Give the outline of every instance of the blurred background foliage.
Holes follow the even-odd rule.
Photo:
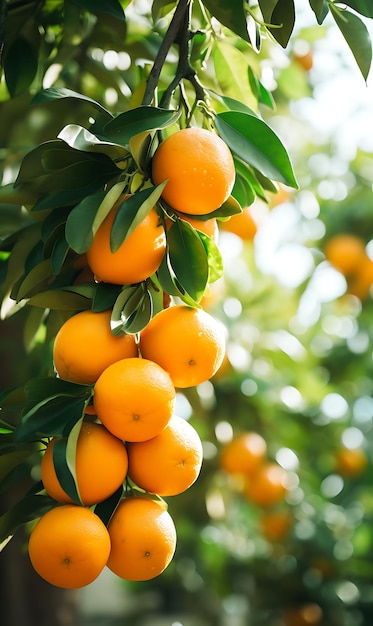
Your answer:
[[[305,1],[297,14],[296,30],[285,50],[265,35],[259,54],[231,33],[214,59],[206,32],[196,37],[191,57],[208,87],[252,105],[258,96],[242,78],[241,64],[249,65],[274,99],[260,106],[260,113],[281,137],[292,159],[299,186],[298,192],[283,188],[250,206],[251,226],[239,225],[237,233],[221,228],[220,243],[225,262],[225,278],[213,287],[203,305],[227,326],[228,346],[226,362],[212,381],[177,395],[177,412],[192,421],[204,443],[205,459],[201,477],[189,491],[168,501],[178,532],[178,546],[173,562],[162,576],[148,583],[119,583],[106,572],[92,585],[73,596],[55,589],[47,613],[41,607],[49,587],[34,580],[22,548],[24,536],[2,553],[2,604],[11,624],[59,624],[183,626],[369,626],[373,619],[373,437],[372,326],[373,240],[372,193],[371,85],[363,80],[329,20],[319,27]],[[42,88],[58,85],[81,92],[117,113],[141,103],[146,76],[160,44],[169,6],[164,2],[121,2],[126,20],[115,2],[95,3],[98,12],[85,12],[86,2],[49,0],[42,2],[8,2],[7,34],[14,48],[6,52],[0,88],[0,178],[4,184],[14,181],[22,157],[39,142],[54,138],[66,123],[87,124],[91,110],[81,101],[61,100],[45,106],[29,106],[32,96]],[[289,485],[285,497],[276,503],[254,504],[247,495],[243,479],[221,469],[221,452],[233,437],[246,432],[257,432],[266,440],[268,460],[285,469]],[[24,316],[23,310],[0,324],[1,389],[24,382],[27,378],[51,371],[51,345],[31,340],[32,350],[23,348]],[[355,268],[342,271],[337,258],[346,259],[346,246],[331,261],[326,254],[328,242],[339,234],[356,236],[365,249]],[[4,236],[30,219],[24,206],[1,204],[0,236]],[[164,85],[172,78],[177,58],[171,55],[161,77]],[[30,467],[24,483],[34,480],[37,468]],[[16,495],[2,495],[2,511]],[[22,600],[22,614],[14,606]]]

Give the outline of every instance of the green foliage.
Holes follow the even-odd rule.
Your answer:
[[[270,119],[289,95],[282,87],[286,71],[276,67],[274,87],[262,78],[261,58],[271,64],[273,46],[280,44],[290,56],[298,4],[292,0],[260,0],[259,4],[221,0],[190,3],[154,0],[147,14],[137,16],[131,2],[78,0],[38,3],[37,9],[9,0],[1,85],[1,113],[19,127],[14,154],[5,157],[4,180],[14,179],[0,189],[2,302],[5,315],[21,316],[26,345],[37,360],[43,352],[42,375],[0,395],[0,406],[13,417],[0,423],[0,489],[14,489],[32,465],[40,465],[40,452],[50,437],[59,437],[53,458],[60,484],[75,502],[80,502],[75,472],[76,444],[85,410],[92,400],[93,387],[69,383],[53,376],[49,345],[63,321],[81,309],[112,310],[111,326],[114,334],[139,333],[170,295],[196,308],[223,275],[223,254],[215,242],[176,213],[161,197],[163,185],[153,186],[150,162],[160,141],[179,128],[196,125],[218,133],[229,146],[234,158],[236,178],[231,197],[215,212],[197,217],[201,222],[213,218],[224,221],[251,205],[269,210],[279,183],[296,190],[308,177],[309,152],[295,168]],[[310,307],[313,271],[295,290],[287,289],[257,269],[250,245],[234,241],[244,252],[229,265],[222,302],[213,310],[229,329],[228,370],[202,389],[184,391],[206,446],[206,458],[199,489],[181,498],[175,508],[180,530],[180,567],[167,584],[176,597],[181,591],[196,601],[197,588],[209,594],[207,580],[213,581],[221,599],[232,593],[251,601],[253,623],[278,624],[285,601],[296,604],[311,601],[321,604],[328,625],[341,626],[342,602],[336,591],[343,580],[359,583],[370,579],[372,457],[362,480],[343,479],[340,493],[327,492],[339,479],[334,462],[337,445],[348,428],[360,428],[370,446],[371,405],[361,413],[366,422],[359,422],[353,410],[361,399],[371,399],[371,361],[368,354],[350,349],[349,337],[330,329],[339,319],[371,342],[371,303],[352,297],[320,304],[319,318],[310,327],[302,327],[297,317],[301,306]],[[272,460],[282,449],[299,459],[292,471],[293,489],[285,508],[290,510],[295,526],[285,541],[271,544],[261,536],[259,514],[220,470],[217,462],[224,439],[219,433],[229,423],[235,432],[252,429],[265,435]],[[81,261],[100,226],[115,203],[120,205],[110,236],[114,252],[154,206],[166,231],[167,248],[158,272],[144,281],[134,285],[113,285],[82,276]],[[362,18],[373,18],[370,2],[309,0],[317,28],[329,14],[335,20],[365,80],[371,67],[371,42]],[[325,226],[325,240],[336,230],[359,232],[366,241],[371,223],[369,202],[361,207],[361,194],[351,209],[351,193],[345,209],[322,206],[313,227]],[[0,517],[0,540],[6,541],[17,529],[55,505],[38,484]],[[324,397],[335,392],[344,397],[350,409],[340,421],[328,420],[320,408]],[[301,240],[309,224],[304,216],[297,223],[296,243],[311,250],[314,265],[325,263],[320,242]],[[111,498],[95,507],[98,515],[107,523],[123,492],[122,486]],[[307,75],[298,67],[303,80],[291,84],[293,98],[312,93]],[[329,578],[318,569],[318,558],[334,566]],[[370,167],[370,160],[355,173],[360,185]],[[183,573],[192,556],[197,571],[189,576]],[[344,559],[342,552],[351,545],[355,560]],[[268,587],[278,589],[268,610]],[[6,144],[7,123],[0,130]],[[246,314],[237,315],[238,302]],[[255,579],[255,602],[250,590]]]

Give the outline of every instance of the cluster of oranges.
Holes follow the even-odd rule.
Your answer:
[[[368,255],[364,242],[361,237],[354,234],[346,233],[339,233],[329,238],[325,245],[324,251],[326,259],[339,271],[345,276],[347,283],[347,292],[358,297],[359,299],[364,300],[368,297],[371,291],[373,283],[373,261]]]
[[[292,519],[287,510],[277,510],[273,507],[283,502],[289,489],[289,479],[287,471],[276,462],[268,459],[266,441],[259,433],[250,431],[238,434],[222,448],[219,461],[221,469],[236,480],[238,488],[250,503],[261,508],[263,515],[261,521],[261,531],[270,541],[282,538],[289,531]]]
[[[93,582],[106,565],[117,575],[128,580],[147,580],[160,574],[172,560],[176,544],[176,533],[173,521],[162,498],[182,493],[194,483],[200,471],[203,453],[200,437],[191,424],[174,413],[176,389],[195,386],[211,378],[222,364],[225,350],[225,332],[220,323],[203,309],[172,302],[169,306],[156,313],[142,331],[136,334],[113,334],[111,328],[112,309],[99,312],[88,310],[76,313],[63,324],[55,338],[53,349],[54,368],[59,378],[78,384],[92,386],[92,398],[87,405],[78,433],[72,431],[67,439],[53,437],[48,440],[41,460],[41,476],[44,489],[57,503],[34,526],[29,539],[29,555],[35,570],[50,583],[64,588],[77,588]],[[190,221],[193,215],[208,215],[228,199],[234,182],[234,168],[232,156],[226,144],[215,134],[201,129],[188,128],[174,133],[160,144],[153,158],[152,178],[155,185],[167,180],[162,197],[175,213]],[[112,227],[119,207],[126,201],[125,197],[116,202],[97,231],[86,256],[89,268],[98,280],[114,284],[134,284],[145,280],[157,271],[167,244],[167,225],[154,207],[113,253],[110,241]],[[93,508],[122,489],[122,495],[106,526]],[[65,455],[77,496],[74,500],[65,490],[71,493],[61,475],[57,460],[60,453]],[[203,223],[213,237],[217,221],[206,219]]]

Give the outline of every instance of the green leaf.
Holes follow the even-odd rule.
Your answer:
[[[120,285],[113,285],[109,283],[100,282],[96,286],[92,302],[92,311],[99,312],[112,308],[122,288]]]
[[[28,494],[23,498],[10,509],[0,517],[0,543],[4,542],[12,536],[20,526],[41,516],[56,505],[56,502],[48,496],[32,494]]]
[[[274,25],[279,25],[279,28],[269,28],[269,29],[273,36],[283,48],[286,48],[294,28],[295,20],[295,13],[294,0],[278,0],[278,1],[271,15],[270,22]]]
[[[94,293],[94,285],[91,286],[87,285],[85,286],[81,285],[78,292],[78,288],[68,287],[64,287],[57,289],[53,289],[37,293],[33,296],[29,298],[28,303],[30,305],[47,309],[66,311],[77,311],[91,308],[91,299]],[[86,292],[82,292],[84,288]]]
[[[105,13],[117,19],[121,20],[125,20],[125,15],[122,8],[121,3],[117,0],[105,0],[105,3],[101,0],[72,0],[76,5],[90,12],[95,13]]]
[[[190,296],[179,282],[172,268],[168,251],[167,251],[162,260],[160,266],[157,271],[157,275],[159,283],[164,292],[168,293],[168,294],[179,298],[187,304],[194,307],[199,307],[199,303]]]
[[[213,50],[213,59],[216,76],[221,90],[224,94],[224,98],[229,98],[240,101],[252,109],[256,109],[257,105],[257,101],[252,91],[249,79],[248,68],[248,58],[243,55],[237,48],[219,39],[215,44]]]
[[[95,506],[94,511],[103,522],[107,526],[123,495],[123,486],[120,486],[111,496],[104,501],[99,503]]]
[[[198,230],[198,234],[204,246],[206,252],[208,264],[208,278],[207,282],[212,283],[222,277],[224,273],[224,264],[222,256],[219,248],[213,239],[202,232]]]
[[[122,327],[126,333],[137,334],[146,327],[153,315],[153,304],[151,295],[149,290],[145,289],[135,310],[127,317],[125,309],[122,312],[122,318],[123,322]]]
[[[2,491],[2,486],[4,482],[6,476],[8,476],[12,470],[13,470],[18,466],[27,458],[35,452],[35,448],[30,446],[28,443],[28,447],[23,446],[24,449],[16,449],[12,451],[5,452],[1,449],[0,464],[0,491]]]
[[[249,178],[240,171],[236,171],[236,177],[234,186],[232,192],[233,197],[237,200],[242,207],[250,206],[254,202],[256,194]]]
[[[244,4],[242,0],[237,0],[233,3],[232,0],[203,0],[203,3],[212,15],[222,24],[231,30],[244,40],[250,42],[247,26],[247,17],[244,8]]]
[[[200,216],[198,217],[206,219],[219,218],[225,218],[241,212],[241,207],[239,203],[235,198],[231,195],[218,209],[204,216]],[[195,215],[190,217],[196,217]]]
[[[19,286],[17,293],[17,299],[18,301],[32,296],[49,283],[52,272],[51,263],[50,259],[46,259],[34,267],[32,269],[24,278]]]
[[[213,91],[214,90],[209,90],[209,93],[212,98],[222,103],[227,110],[235,111],[239,111],[253,115],[256,115],[255,111],[239,100],[230,97],[225,95],[219,94]]]
[[[283,145],[277,136],[267,124],[257,117],[240,112],[224,112],[216,116],[216,126],[220,135],[234,153],[246,163],[254,167],[270,178],[296,188],[297,184],[289,157]]]
[[[76,124],[69,124],[63,128],[58,135],[58,138],[63,140],[71,147],[81,151],[104,153],[105,154],[114,161],[120,161],[130,154],[122,145],[110,142],[100,140],[98,137],[85,128]]]
[[[335,21],[354,56],[358,66],[366,81],[369,74],[372,58],[372,45],[368,30],[362,20],[349,11],[337,8],[333,3],[328,4]]]
[[[179,119],[181,112],[149,106],[140,106],[120,114],[104,126],[104,133],[106,137],[122,144],[128,145],[131,138],[136,135],[145,131],[152,130],[157,130],[165,128],[173,124]]]
[[[38,93],[31,101],[31,105],[35,105],[44,104],[44,103],[61,99],[68,98],[76,99],[81,101],[86,102],[93,106],[94,108],[99,110],[101,114],[105,115],[106,117],[113,118],[113,115],[100,104],[96,101],[80,93],[71,90],[66,88],[51,87],[44,90]]]
[[[32,307],[28,307],[27,317],[24,323],[23,334],[24,344],[27,350],[31,350],[35,346],[36,342],[36,336],[39,329],[44,319],[45,313],[42,309]]]
[[[93,240],[93,224],[99,208],[107,193],[102,190],[100,190],[95,193],[87,196],[73,208],[68,217],[66,223],[65,232],[66,240],[72,249],[79,254],[86,252],[91,245]]]
[[[62,437],[66,436],[74,425],[83,415],[86,403],[91,394],[91,389],[82,385],[82,390],[80,396],[63,393],[57,393],[53,395],[45,397],[37,403],[28,406],[20,424],[17,425],[14,435],[15,442],[36,441],[43,437],[50,436]]]
[[[135,334],[141,331],[147,325],[151,318],[153,313],[152,298],[150,293],[143,282],[135,286],[127,286],[123,288],[114,305],[111,318],[111,324],[112,332],[116,335],[127,333]]]
[[[5,57],[4,64],[4,74],[6,83],[11,97],[15,97],[27,91],[34,79],[38,68],[38,55],[33,45],[26,39],[20,35],[10,44]]]
[[[310,6],[313,11],[315,14],[318,24],[321,25],[326,17],[329,11],[328,6],[326,0],[309,0]]]
[[[126,239],[145,218],[154,206],[160,197],[163,190],[168,181],[166,181],[155,187],[151,187],[135,193],[126,199],[119,208],[113,223],[111,232],[110,243],[112,252],[115,253]]]
[[[82,504],[78,486],[76,479],[76,463],[75,465],[77,443],[81,428],[83,415],[73,426],[67,438],[57,439],[54,444],[53,451],[53,463],[57,478],[62,488],[75,503]]]
[[[206,250],[198,234],[190,224],[181,219],[175,221],[168,231],[167,236],[168,255],[172,269],[176,277],[178,282],[194,301],[199,302],[203,295],[207,285],[209,272]]]
[[[343,0],[343,4],[348,6],[353,9],[357,12],[364,16],[369,18],[373,18],[373,6],[371,0]]]
[[[26,401],[26,397],[25,390],[23,386],[18,386],[7,389],[0,393],[0,408],[9,408],[20,409],[24,406]]]
[[[264,86],[254,73],[251,67],[248,68],[249,74],[249,79],[252,90],[257,96],[259,103],[263,104],[267,106],[272,109],[275,109],[275,103],[272,95]]]
[[[34,205],[32,212],[66,206],[66,205],[78,202],[88,195],[103,187],[109,180],[118,176],[121,172],[110,158],[101,153],[94,154],[73,149],[61,140],[54,140],[40,145],[25,156],[21,164],[18,176],[15,182],[15,186],[23,186],[39,196],[40,200]]]
[[[98,229],[113,207],[123,193],[126,186],[126,181],[121,181],[112,186],[103,198],[97,211],[97,213],[92,224],[92,236],[94,237]]]
[[[59,236],[56,240],[52,250],[51,259],[51,268],[54,275],[57,276],[60,272],[69,250],[69,245],[65,238],[64,232],[64,228],[62,228]]]

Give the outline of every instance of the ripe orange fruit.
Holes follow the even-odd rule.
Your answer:
[[[152,174],[153,182],[157,185],[168,179],[168,181],[162,193],[162,197],[174,210],[192,215],[207,214],[219,208],[229,198],[235,179],[235,170],[232,155],[226,143],[216,134],[207,130],[193,127],[180,130],[174,133],[161,142],[154,155],[152,163]]]
[[[367,299],[371,292],[373,284],[373,262],[367,255],[361,262],[359,267],[356,272],[351,278],[349,282],[347,291],[351,294],[357,296],[361,301]]]
[[[29,539],[28,550],[31,562],[37,573],[50,584],[67,589],[79,588],[89,584],[95,580],[106,565],[110,552],[110,539],[108,531],[101,519],[91,510],[84,507],[72,505],[63,505],[50,510],[40,519],[32,531]]]
[[[363,473],[368,464],[367,454],[360,448],[348,449],[350,448],[340,448],[337,453],[336,458],[336,469],[343,477],[356,477]]]
[[[56,335],[53,348],[53,358],[55,370],[60,378],[80,384],[93,384],[104,370],[112,363],[124,358],[138,356],[138,351],[134,335],[127,334],[120,336],[116,336],[112,333],[110,325],[111,311],[95,312],[88,310],[74,315],[65,322]]]
[[[76,451],[76,480],[82,503],[88,507],[104,500],[116,491],[124,481],[127,474],[128,464],[128,457],[124,443],[108,431],[103,425],[89,422],[83,422],[78,439]],[[72,503],[72,499],[65,493],[60,484],[56,474],[53,462],[53,450],[57,439],[53,437],[47,446],[41,462],[41,476],[44,487],[49,495],[61,503]]]
[[[262,436],[254,432],[244,432],[234,438],[224,447],[220,456],[220,467],[227,472],[231,474],[253,475],[264,462],[266,458],[267,448],[266,442]]]
[[[257,229],[257,225],[251,213],[250,207],[244,207],[241,213],[233,215],[226,221],[221,221],[220,226],[222,230],[230,232],[240,237],[244,241],[252,241],[256,235]]]
[[[284,611],[283,618],[285,626],[316,626],[321,624],[323,619],[323,612],[320,606],[314,603],[308,603],[297,607],[290,608]]]
[[[161,504],[146,497],[134,496],[122,500],[113,515],[109,524],[108,529],[111,541],[111,550],[107,565],[114,573],[124,579],[133,581],[148,580],[160,575],[171,561],[176,547],[176,530],[172,519],[170,515]]]
[[[360,264],[366,259],[366,250],[363,240],[359,237],[346,233],[342,233],[333,236],[328,240],[325,246],[324,251],[327,260],[346,277],[359,271]]]
[[[290,513],[287,511],[270,511],[264,513],[260,521],[260,529],[264,537],[271,542],[281,541],[287,536],[291,528],[292,520]]]
[[[284,499],[288,488],[288,479],[286,470],[276,463],[266,463],[260,467],[255,474],[249,477],[245,487],[245,494],[248,500],[252,503],[259,506],[270,506],[280,502]]]
[[[156,436],[166,427],[171,418],[173,412],[175,396],[175,389],[168,373],[157,364],[144,358],[129,358],[117,362],[108,367],[100,376],[94,388],[94,405],[99,418],[109,431],[121,439],[128,441],[143,441]]]
[[[164,229],[160,223],[157,211],[153,208],[115,252],[111,252],[110,241],[110,234],[115,217],[121,204],[126,200],[122,197],[113,207],[97,231],[92,244],[86,253],[88,263],[95,276],[98,280],[115,284],[132,284],[140,282],[152,275],[159,268],[166,246],[166,239]]]
[[[172,496],[181,493],[190,487],[198,477],[201,468],[203,454],[201,441],[197,432],[186,420],[174,415],[167,426],[159,435],[145,442],[133,443],[128,445],[129,467],[129,476],[138,486],[148,492],[162,496]]]
[[[212,316],[201,309],[194,308],[184,305],[175,305],[161,311],[155,315],[140,334],[140,351],[143,357],[156,362],[169,373],[175,387],[185,388],[197,385],[211,378],[219,368],[223,360],[225,349],[225,336],[220,323]]]
[[[294,61],[307,72],[308,72],[312,69],[313,65],[313,56],[312,51],[308,51],[308,52],[302,54],[300,53],[295,53],[294,56]]]

